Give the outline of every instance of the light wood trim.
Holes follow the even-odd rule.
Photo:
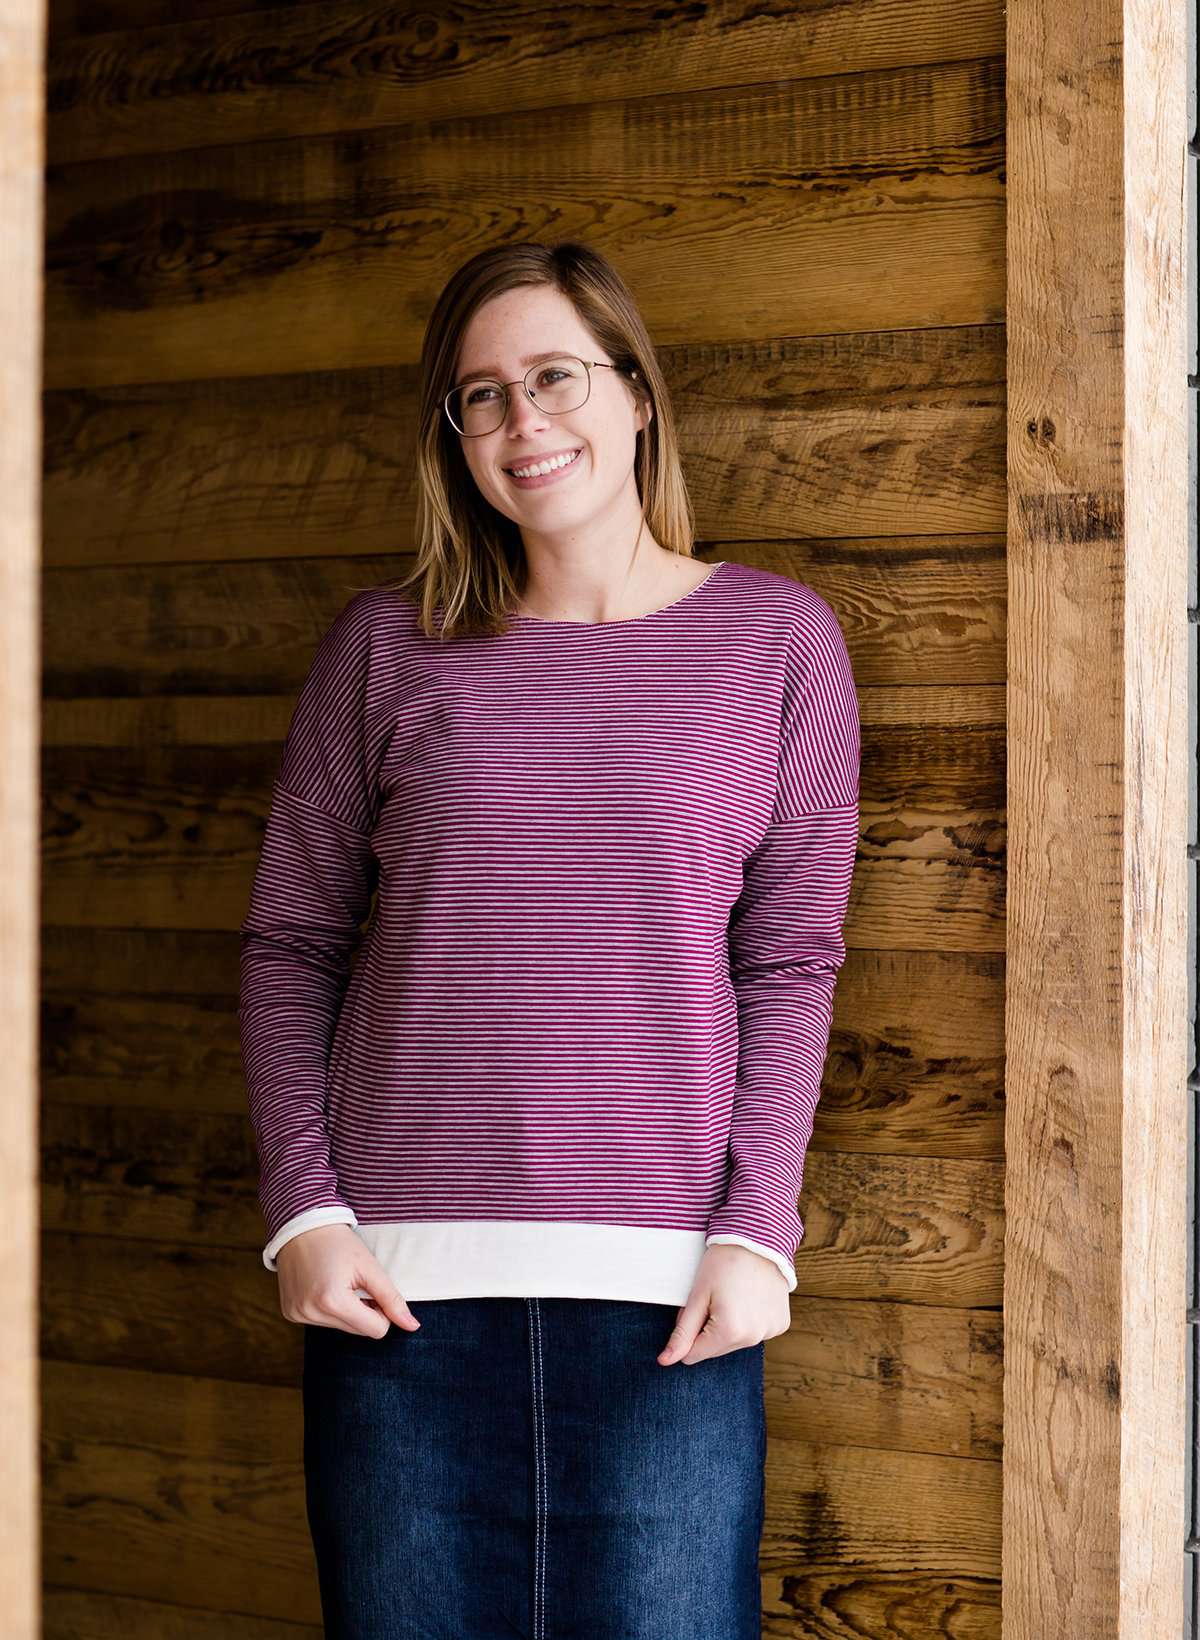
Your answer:
[[[0,1192],[3,1196],[4,1236],[0,1273],[0,1572],[4,1633],[13,1640],[30,1640],[41,1633],[38,1324],[38,965],[39,871],[38,754],[42,325],[45,0],[8,0],[0,17],[0,624],[0,985],[0,1034],[4,1055],[3,1096],[0,1100]]]
[[[1185,1402],[1186,1122],[1185,1080],[1187,703],[1186,680],[1187,443],[1184,197],[1186,36],[1183,4],[1013,1],[1007,9],[1009,622],[1009,874],[1007,911],[1003,1617],[1005,1640],[1043,1640],[1048,1634],[1141,1640],[1182,1634]]]

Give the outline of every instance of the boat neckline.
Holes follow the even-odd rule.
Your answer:
[[[593,630],[628,626],[643,623],[676,609],[708,588],[730,561],[722,560],[716,563],[705,578],[692,588],[667,604],[638,616],[623,617],[608,621],[579,621],[562,618],[547,618],[515,612],[508,616],[510,620],[540,626],[575,627]]]

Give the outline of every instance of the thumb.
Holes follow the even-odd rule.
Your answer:
[[[358,1281],[388,1319],[409,1330],[416,1330],[421,1324],[412,1313],[399,1290],[377,1261],[372,1260],[359,1266],[356,1275]]]
[[[671,1364],[688,1353],[702,1324],[707,1317],[707,1298],[701,1300],[697,1295],[678,1309],[676,1325],[669,1336],[667,1343],[657,1358],[662,1365]]]

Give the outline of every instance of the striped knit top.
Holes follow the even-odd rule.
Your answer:
[[[351,1225],[408,1300],[495,1295],[604,1297],[683,1305],[707,1245],[736,1243],[770,1260],[793,1291],[803,1167],[824,1065],[858,833],[859,719],[848,651],[832,607],[803,582],[728,560],[680,599],[644,616],[597,623],[514,616],[506,633],[427,638],[411,601],[382,585],[353,594],[323,636],[291,717],[240,940],[239,1034],[259,1165],[267,1269],[287,1240],[320,1224]]]

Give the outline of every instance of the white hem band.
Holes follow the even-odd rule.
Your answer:
[[[685,1303],[705,1248],[705,1232],[563,1221],[451,1220],[361,1224],[355,1229],[407,1301],[477,1296],[594,1297],[679,1305]]]

